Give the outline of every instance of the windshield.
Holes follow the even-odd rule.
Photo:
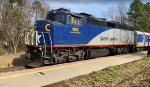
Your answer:
[[[55,21],[57,21],[63,23],[65,19],[64,16],[64,15],[57,14],[59,15],[55,15]]]
[[[65,18],[64,15],[58,14],[48,14],[47,16],[47,20],[49,20],[54,23],[57,24],[61,24],[65,22]]]
[[[54,17],[53,14],[48,14],[46,19],[52,21],[54,21]]]

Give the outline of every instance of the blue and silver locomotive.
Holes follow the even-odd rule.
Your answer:
[[[35,31],[30,33],[31,34],[26,34],[28,35],[26,39],[27,48],[26,55],[27,59],[32,63],[35,64],[37,63],[41,65],[52,64],[67,62],[73,61],[80,60],[88,59],[101,56],[105,56],[115,54],[119,54],[133,52],[137,50],[144,50],[148,45],[148,38],[150,38],[150,33],[146,33],[137,31],[132,31],[128,29],[129,27],[118,23],[106,21],[105,19],[101,18],[96,18],[89,14],[83,13],[74,13],[67,9],[59,8],[61,9],[52,10],[48,12],[46,20],[38,20],[35,25],[36,27]]]

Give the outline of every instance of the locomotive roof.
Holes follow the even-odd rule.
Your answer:
[[[106,21],[106,19],[104,18],[96,18],[92,15],[87,13],[83,13],[82,11],[82,13],[78,13],[72,12],[68,9],[62,8],[58,8],[60,9],[50,10],[52,11],[48,12],[49,14],[58,13],[63,13],[72,15],[77,17],[81,17],[85,16],[85,17],[94,19],[99,20]]]
[[[78,17],[83,17],[83,16],[79,14],[74,12],[70,12],[70,10],[69,9],[59,8],[60,9],[50,10],[52,11],[48,12],[49,14],[58,13],[63,13],[72,15]]]
[[[67,14],[78,17],[86,17],[90,19],[96,20],[103,21],[107,23],[107,25],[110,25],[117,26],[115,25],[120,26],[127,26],[132,27],[130,26],[125,24],[121,24],[114,21],[108,21],[104,18],[97,18],[90,14],[86,13],[78,13],[72,12],[68,9],[63,8],[59,8],[59,9],[52,10],[48,12],[48,14],[52,14],[57,13]]]

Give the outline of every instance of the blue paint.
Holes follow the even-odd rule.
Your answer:
[[[148,42],[148,40],[150,37],[150,35],[146,35],[145,38],[146,36],[146,42]]]
[[[40,32],[46,32],[45,27],[46,24],[50,24],[52,26],[48,27],[50,28],[50,32],[49,32],[52,38],[53,45],[63,45],[67,44],[65,45],[74,44],[87,44],[95,37],[99,34],[105,31],[110,29],[111,28],[106,27],[91,25],[87,24],[83,24],[82,26],[69,25],[59,24],[53,24],[52,22],[45,20],[40,20],[38,21],[37,22],[37,31]],[[45,41],[47,45],[50,45],[50,39],[48,35],[48,33],[44,33],[44,37],[42,34],[43,33],[39,33],[40,36],[41,34],[40,43],[38,44],[43,45],[44,45],[44,43],[43,36],[45,39]],[[78,28],[79,31],[77,33],[72,31],[72,28]]]
[[[144,34],[137,34],[137,42],[143,42],[144,40]]]
[[[50,44],[50,39],[48,35],[48,33],[51,35],[52,39],[53,46],[54,45],[64,45],[81,44],[87,44],[95,37],[99,34],[110,29],[111,28],[100,26],[91,25],[86,23],[86,18],[87,17],[83,16],[73,13],[68,12],[70,11],[58,10],[53,10],[48,13],[48,14],[53,16],[54,18],[53,17],[53,22],[52,22],[48,20],[39,20],[36,22],[37,30],[39,32],[46,32],[45,27],[46,24],[50,24],[50,28],[49,26],[50,32],[47,33],[42,34],[42,33],[37,33],[41,36],[39,40],[40,41],[39,45],[44,45],[44,39],[42,38],[45,38],[45,41],[46,45],[50,45],[51,43]],[[67,23],[68,17],[68,15],[73,15],[77,17],[81,17],[82,21],[82,25],[71,25]],[[56,23],[55,15],[58,15],[59,14],[63,15],[65,19],[64,21],[60,23]],[[74,27],[75,29],[76,30],[77,28],[77,31],[75,31],[74,32]]]

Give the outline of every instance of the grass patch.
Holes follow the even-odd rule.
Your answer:
[[[116,66],[112,66],[99,71],[93,72],[89,74],[80,76],[66,80],[56,83],[44,86],[42,87],[132,87],[150,87],[150,58],[145,58],[136,61],[121,65]]]

